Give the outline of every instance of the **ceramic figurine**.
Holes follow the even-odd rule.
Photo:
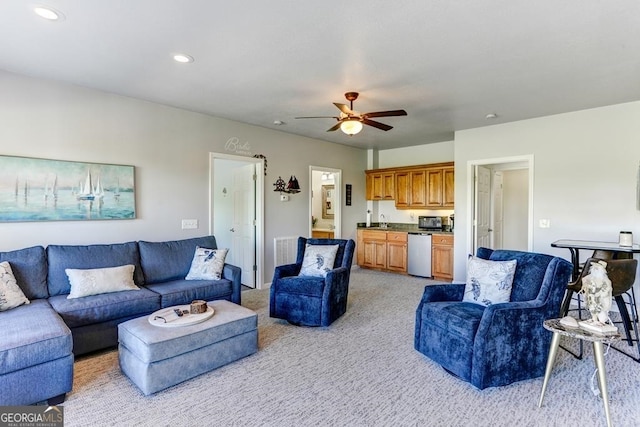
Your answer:
[[[606,273],[606,262],[601,260],[596,263],[591,263],[589,273],[582,280],[582,287],[581,291],[584,295],[586,300],[586,305],[591,315],[591,319],[585,321],[579,322],[580,326],[591,331],[603,333],[609,333],[617,331],[616,327],[610,323],[609,315],[608,315],[612,302],[612,284]]]

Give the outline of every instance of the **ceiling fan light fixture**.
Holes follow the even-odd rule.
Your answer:
[[[357,134],[362,130],[363,126],[362,122],[357,119],[351,119],[345,120],[340,124],[341,131],[350,136]]]

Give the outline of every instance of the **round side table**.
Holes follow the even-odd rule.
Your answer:
[[[553,335],[549,352],[543,384],[538,406],[541,407],[543,402],[544,396],[553,367],[558,351],[560,339],[562,335],[586,341],[592,341],[596,368],[598,373],[598,384],[602,395],[607,423],[607,427],[611,427],[611,421],[609,405],[609,399],[606,382],[606,375],[604,357],[604,344],[609,344],[621,339],[621,335],[617,332],[605,335],[591,332],[578,327],[572,328],[561,324],[559,319],[553,319],[545,320],[543,325],[545,329],[551,331]]]

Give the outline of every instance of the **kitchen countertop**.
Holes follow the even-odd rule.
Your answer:
[[[417,224],[395,223],[391,223],[386,227],[380,227],[379,223],[371,223],[371,227],[366,227],[366,223],[357,223],[357,229],[378,230],[382,231],[405,232],[410,233],[415,232],[437,234],[453,234],[453,231],[441,231],[423,230],[418,228]]]

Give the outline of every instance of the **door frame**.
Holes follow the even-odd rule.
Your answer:
[[[341,232],[342,228],[341,223],[342,189],[342,170],[328,167],[317,166],[309,165],[309,195],[308,199],[309,207],[309,212],[308,216],[309,220],[309,227],[308,236],[312,237],[312,228],[311,217],[313,213],[313,209],[312,192],[314,187],[313,184],[313,172],[326,172],[334,174],[335,196],[336,203],[334,209],[334,238],[337,239],[341,238]]]
[[[500,170],[517,169],[528,169],[528,197],[529,201],[528,212],[528,222],[527,241],[528,251],[532,251],[534,246],[533,236],[534,182],[534,155],[526,155],[498,158],[473,160],[467,161],[467,217],[469,220],[466,225],[467,238],[466,247],[467,253],[474,254],[475,238],[475,214],[476,202],[474,193],[475,183],[475,174],[476,166],[499,166]]]
[[[256,165],[255,216],[255,239],[256,283],[256,289],[263,289],[265,284],[264,279],[264,183],[264,159],[244,156],[233,155],[225,153],[209,152],[209,198],[208,202],[209,214],[209,234],[215,236],[214,223],[214,209],[213,205],[215,184],[214,179],[214,159],[231,160],[237,162],[252,163]]]

